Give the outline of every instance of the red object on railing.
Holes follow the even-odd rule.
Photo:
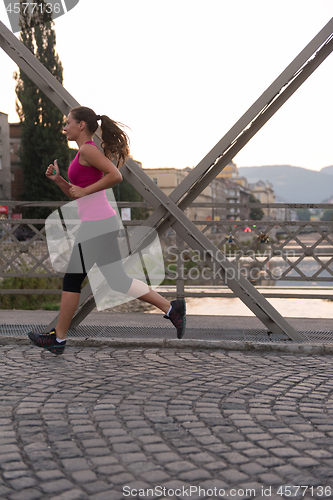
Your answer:
[[[3,219],[8,219],[8,206],[0,206],[0,218]]]

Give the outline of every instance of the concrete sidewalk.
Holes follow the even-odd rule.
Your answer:
[[[156,348],[168,347],[177,348],[221,348],[230,350],[275,350],[280,352],[322,354],[333,354],[333,334],[331,330],[332,323],[331,319],[324,319],[288,318],[289,323],[304,337],[302,341],[294,342],[285,334],[267,334],[268,330],[264,326],[256,317],[212,316],[187,315],[187,325],[185,337],[181,341],[175,338],[175,330],[171,323],[163,318],[163,314],[134,313],[92,312],[78,327],[70,331],[68,337],[68,343],[78,346],[106,346],[119,347],[140,346]],[[50,323],[57,313],[50,311],[24,311],[2,310],[1,314],[0,329],[0,344],[18,343],[29,342],[26,335],[27,331],[34,329],[39,332]]]
[[[98,312],[92,311],[85,319],[81,325],[91,325],[118,326],[122,325],[135,326],[158,326],[163,327],[167,324],[162,314],[138,313],[128,313]],[[255,317],[245,316],[237,316],[187,315],[187,326],[189,329],[196,328],[249,329],[262,329],[266,327]],[[49,324],[57,314],[57,312],[41,310],[0,310],[0,324]],[[297,330],[333,331],[333,319],[303,318],[286,318],[289,323]]]

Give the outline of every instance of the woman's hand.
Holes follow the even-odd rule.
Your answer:
[[[59,175],[59,168],[57,162],[57,160],[54,160],[54,164],[50,164],[47,169],[45,175],[51,180],[55,181]]]
[[[72,198],[75,199],[80,198],[86,196],[87,192],[86,194],[85,188],[81,188],[81,187],[73,185],[70,185],[69,193]]]

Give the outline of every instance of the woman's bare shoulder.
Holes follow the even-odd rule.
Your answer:
[[[102,159],[100,158],[104,156],[103,155],[96,146],[90,143],[86,143],[81,146],[79,150],[80,156],[80,163],[85,163],[88,165],[93,165],[97,158],[98,159]]]

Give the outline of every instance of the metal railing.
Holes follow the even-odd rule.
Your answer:
[[[258,204],[194,203],[185,211],[195,224],[236,266],[237,270],[257,287],[263,289],[263,295],[267,297],[278,297],[331,298],[331,286],[333,279],[333,222],[289,220],[291,211],[298,208],[331,209],[330,204]],[[3,282],[5,278],[57,278],[61,279],[63,275],[54,271],[49,257],[45,231],[45,219],[10,218],[0,220],[0,294],[60,294],[62,289],[45,289],[5,288]],[[166,277],[160,290],[164,296],[230,297],[234,296],[220,276],[219,270],[215,271],[206,265],[204,256],[193,250],[170,228],[160,239],[164,256]],[[241,214],[248,213],[251,208],[262,208],[271,214],[278,210],[279,216],[284,212],[284,221],[265,217],[261,221],[249,220],[225,220],[222,215],[230,212],[230,208]],[[9,214],[18,209],[23,211],[29,208],[48,208],[51,212],[67,202],[32,202],[0,201],[0,205],[9,206]],[[144,209],[146,217],[152,210],[147,202],[119,202],[118,208],[126,207]],[[144,224],[144,220],[123,221],[124,227]],[[235,277],[226,274],[226,281]],[[306,286],[300,287],[303,282]]]

